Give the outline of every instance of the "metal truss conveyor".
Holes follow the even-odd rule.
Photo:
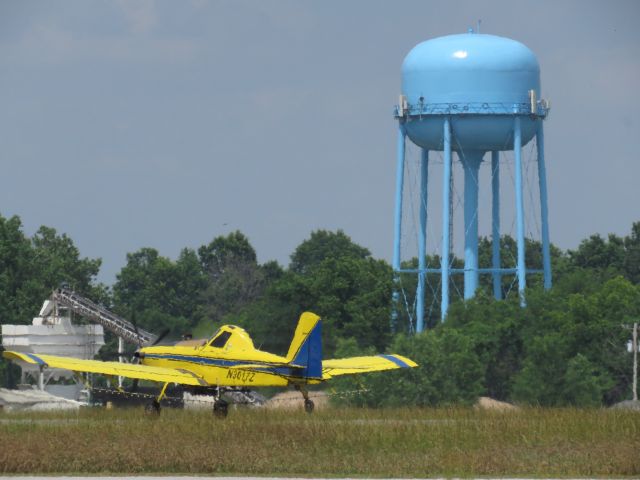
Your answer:
[[[140,346],[151,343],[157,338],[155,335],[137,327],[132,323],[125,319],[111,312],[103,306],[99,305],[71,290],[65,287],[60,287],[52,293],[51,300],[57,305],[66,307],[77,314],[84,317],[93,322],[99,324],[127,342]]]

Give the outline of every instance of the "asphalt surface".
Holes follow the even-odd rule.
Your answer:
[[[221,477],[219,476],[167,476],[127,476],[126,478],[139,478],[147,480],[250,480],[327,480],[327,478],[323,478],[281,477],[256,477],[234,476]],[[125,478],[124,476],[0,476],[0,480],[13,480],[17,479],[26,480],[63,480],[85,478],[89,478],[92,480],[112,480]],[[511,478],[498,478],[494,479],[484,477],[476,479],[464,479],[467,480],[598,480],[597,477],[591,479],[587,478],[574,479],[536,478],[525,477]],[[425,480],[453,480],[440,477],[425,477]],[[363,478],[354,479],[346,477],[339,480],[363,480]],[[405,480],[403,479],[375,479],[378,480]],[[419,479],[410,479],[413,480],[421,480]]]

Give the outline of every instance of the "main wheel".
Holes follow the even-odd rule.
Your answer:
[[[214,415],[219,418],[225,418],[228,414],[228,404],[225,400],[219,399],[214,402],[213,411]]]
[[[145,413],[149,415],[159,415],[161,410],[159,402],[155,399],[154,401],[146,405],[145,406]]]
[[[304,402],[304,411],[310,414],[314,411],[314,408],[315,406],[313,401],[309,399],[306,399]]]

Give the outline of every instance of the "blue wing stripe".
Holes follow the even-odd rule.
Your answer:
[[[33,354],[28,353],[24,353],[24,355],[28,356],[30,358],[35,361],[40,365],[45,366],[47,366],[46,362],[45,362],[40,358],[37,356]]]
[[[392,355],[388,355],[382,354],[380,355],[378,355],[378,356],[386,359],[393,362],[401,368],[410,368],[408,364],[396,357]]]

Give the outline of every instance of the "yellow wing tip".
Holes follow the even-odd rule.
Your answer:
[[[35,364],[39,363],[44,364],[44,362],[34,355],[30,354],[23,353],[11,351],[5,351],[1,353],[3,357],[10,360],[18,360],[22,361],[26,363]]]

